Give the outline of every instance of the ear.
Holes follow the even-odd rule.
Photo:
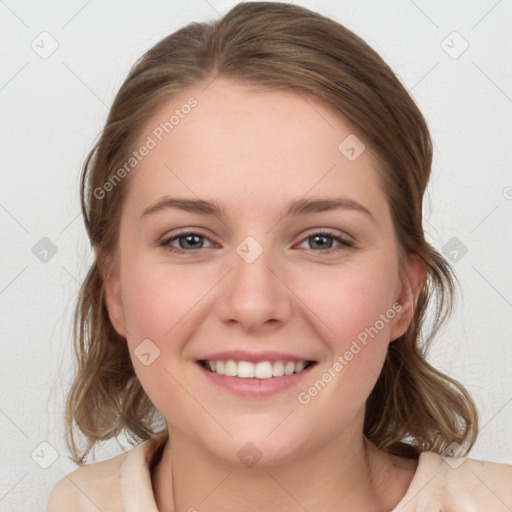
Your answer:
[[[401,286],[394,304],[400,304],[400,309],[397,313],[390,331],[390,342],[395,340],[405,333],[410,325],[414,316],[418,297],[425,283],[427,275],[426,265],[420,257],[414,254],[411,254],[404,257],[405,260],[401,272]]]
[[[126,339],[126,325],[121,290],[119,272],[119,265],[113,259],[107,258],[100,258],[96,260],[104,283],[104,298],[106,307],[108,311],[110,320],[117,333]]]

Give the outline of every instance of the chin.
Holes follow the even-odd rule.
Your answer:
[[[310,444],[311,434],[302,433],[290,430],[284,426],[288,419],[279,425],[283,418],[271,422],[273,427],[269,428],[270,422],[248,420],[245,422],[239,418],[235,425],[230,425],[226,428],[233,436],[228,435],[222,428],[211,428],[197,433],[198,438],[191,440],[195,445],[202,445],[204,451],[209,452],[213,458],[220,459],[225,463],[239,468],[260,469],[292,462],[305,452],[305,447]]]

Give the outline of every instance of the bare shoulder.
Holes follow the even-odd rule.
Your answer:
[[[503,483],[512,484],[512,465],[508,464],[489,461],[483,461],[467,457],[444,457],[438,454],[430,452],[426,452],[422,454],[423,466],[431,468],[441,472],[444,475],[449,475],[454,479],[463,480],[480,477],[485,478],[489,477],[495,479],[496,483]]]
[[[151,507],[152,493],[150,473],[149,469],[153,458],[160,448],[165,445],[169,435],[166,431],[162,431],[153,437],[141,442],[130,449],[110,459],[82,466],[60,479],[51,490],[46,512],[97,512],[101,510],[112,512],[123,512],[125,501],[129,502],[133,506],[132,500],[137,498],[145,508]]]
[[[46,512],[96,512],[108,502],[110,511],[113,503],[121,503],[120,470],[129,452],[126,452],[107,460],[81,466],[69,474],[64,476],[55,484],[50,493]]]
[[[512,509],[512,465],[488,461],[482,461],[465,457],[451,458],[432,453],[424,453],[422,457],[424,478],[431,479],[429,486],[431,492],[435,490],[437,495],[442,497],[443,505],[464,504],[469,508],[474,507],[482,507],[478,510],[508,511]]]
[[[512,465],[508,464],[488,461],[482,461],[470,458],[461,461],[460,467],[450,468],[456,472],[462,469],[460,477],[468,478],[473,477],[473,482],[480,481],[483,485],[487,485],[491,488],[495,486],[507,491],[509,498],[512,497]]]

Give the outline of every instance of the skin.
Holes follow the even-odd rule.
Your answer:
[[[363,436],[364,404],[380,373],[389,343],[404,333],[414,313],[411,292],[416,295],[425,279],[425,267],[414,257],[400,261],[390,210],[376,170],[378,162],[368,148],[354,161],[350,161],[337,149],[341,141],[354,132],[350,125],[317,102],[284,90],[268,91],[218,78],[212,83],[191,88],[168,100],[142,131],[141,142],[192,95],[199,103],[140,163],[129,177],[128,190],[122,212],[118,250],[110,265],[105,265],[106,299],[110,317],[118,332],[126,337],[136,373],[149,397],[167,421],[171,438],[151,476],[159,511],[231,511],[286,511],[391,510],[405,494],[416,469],[416,461],[389,457]],[[298,384],[269,398],[243,398],[213,385],[198,366],[197,359],[217,351],[238,349],[251,352],[280,351],[318,362]],[[365,328],[373,325],[394,303],[402,308],[377,334],[308,404],[300,404],[296,397],[324,374]],[[285,205],[294,199],[343,197],[363,205],[372,215],[348,208],[284,217]],[[169,208],[141,218],[143,211],[164,196],[218,201],[226,216],[205,215]],[[197,252],[182,248],[182,253],[174,253],[158,242],[171,239],[183,227],[207,237],[194,242]],[[134,356],[134,350],[146,338],[159,348],[160,355],[147,367]],[[250,264],[235,251],[247,236],[253,237],[263,249],[258,258]],[[236,454],[249,441],[257,448],[262,458],[252,467],[243,466]],[[331,237],[318,243],[310,237],[326,228],[354,244],[351,248]],[[170,246],[180,248],[179,239],[174,238]]]

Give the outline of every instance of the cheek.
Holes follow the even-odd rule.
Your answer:
[[[295,268],[288,266],[281,276],[290,288],[281,286],[279,300],[291,301],[294,316],[286,321],[300,324],[314,344],[322,347],[325,357],[322,370],[330,374],[332,383],[319,393],[314,382],[305,382],[302,391],[308,394],[311,403],[304,411],[315,411],[324,415],[326,410],[345,410],[344,416],[332,421],[336,425],[359,408],[373,388],[386,354],[390,323],[379,319],[390,310],[396,283],[396,261],[380,252],[339,265],[321,265],[310,262]],[[183,407],[190,400],[179,384],[184,377],[187,365],[182,365],[191,340],[203,339],[206,334],[200,325],[206,320],[214,324],[221,321],[215,317],[220,281],[226,269],[209,265],[183,265],[156,263],[140,257],[134,258],[122,266],[123,300],[131,357],[139,380],[154,404],[168,418],[179,418],[179,422],[190,421]],[[157,349],[149,345],[149,358],[159,354],[148,366],[136,356],[138,347],[144,339],[150,339]],[[283,334],[291,327],[284,323]]]
[[[309,395],[308,389],[303,389],[307,394],[305,400],[319,395],[321,390],[322,397],[315,398],[316,406],[323,407],[336,404],[342,408],[350,404],[355,408],[360,407],[373,388],[382,368],[389,344],[390,331],[400,306],[394,302],[397,282],[396,262],[389,258],[381,258],[378,263],[367,261],[337,269],[323,269],[315,274],[314,286],[303,286],[297,293],[318,317],[314,323],[319,330],[318,335],[328,350],[329,358],[322,369],[325,381],[330,383],[324,388],[322,383],[309,382],[307,386],[316,386]]]
[[[124,266],[125,273],[123,289],[123,304],[127,329],[127,341],[133,365],[138,378],[150,399],[157,409],[163,412],[166,417],[174,417],[181,404],[188,402],[189,398],[178,383],[183,379],[180,375],[180,366],[184,354],[184,350],[198,320],[195,316],[200,307],[200,300],[216,281],[213,276],[204,276],[191,266],[174,266],[149,263],[141,259]]]
[[[123,305],[128,335],[130,343],[135,343],[140,339],[149,338],[159,344],[169,339],[179,340],[182,333],[194,308],[198,307],[202,298],[214,285],[216,281],[215,276],[190,265],[170,265],[145,263],[141,260],[126,267],[123,290]]]
[[[347,341],[355,338],[368,327],[372,326],[380,319],[382,315],[391,310],[388,317],[395,313],[392,308],[397,279],[397,274],[391,262],[383,261],[379,264],[372,264],[367,260],[344,266],[325,268],[316,271],[315,276],[307,281],[299,281],[300,286],[298,294],[311,311],[315,312],[325,327],[324,331],[333,344],[343,348]],[[387,317],[383,326],[379,321],[378,326],[384,337],[388,334],[391,323]]]
[[[283,290],[281,299],[294,302],[296,312],[303,318],[297,320],[309,325],[321,340],[327,344],[334,357],[348,350],[352,340],[358,339],[364,343],[369,328],[373,335],[375,325],[380,333],[369,338],[387,342],[391,322],[380,323],[381,315],[390,310],[397,277],[391,257],[376,254],[372,257],[341,265],[317,265],[311,263],[289,272],[283,272],[283,277],[295,294]],[[132,352],[143,339],[151,339],[163,352],[175,354],[178,359],[194,330],[198,330],[201,319],[215,311],[215,288],[223,274],[222,270],[209,265],[172,265],[152,263],[141,257],[125,262],[122,275],[123,289],[123,304],[129,344]]]

